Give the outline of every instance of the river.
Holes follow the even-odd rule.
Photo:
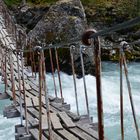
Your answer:
[[[102,65],[102,88],[104,111],[104,117],[105,135],[108,140],[119,140],[121,139],[120,120],[120,106],[119,108],[120,102],[119,80],[119,63],[103,62]],[[139,110],[140,106],[140,92],[139,94],[140,88],[140,63],[129,63],[128,65],[129,77],[131,82],[132,88],[132,92],[134,100],[135,109],[136,109],[137,118],[140,128],[140,114]],[[135,127],[133,119],[132,114],[128,92],[126,82],[124,79],[124,116],[125,136],[125,140],[136,140],[136,134]],[[14,140],[14,125],[20,122],[18,118],[13,119],[9,119],[3,118],[2,113],[4,106],[11,103],[8,99],[4,101],[0,101],[0,140]],[[96,92],[95,83],[96,85],[95,77],[91,76],[92,75],[87,75],[86,78],[87,88],[89,103],[90,111],[90,115],[93,116],[93,121],[97,123],[97,111]],[[64,97],[66,102],[71,104],[71,108],[73,112],[77,112],[76,111],[73,82],[72,77],[64,73],[61,73],[62,84]],[[84,93],[83,83],[83,79],[76,79],[78,94],[78,98],[80,113],[82,115],[86,114],[85,98]],[[48,89],[50,94],[54,95],[54,89],[51,74],[47,74],[46,79],[47,77]],[[2,91],[5,85],[1,85],[0,91]],[[55,74],[56,81],[58,81],[57,77],[57,74]],[[57,87],[60,87],[59,86],[58,82],[57,83]]]

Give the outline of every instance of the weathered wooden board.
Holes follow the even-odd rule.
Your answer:
[[[52,132],[52,140],[65,140],[63,138],[58,135],[58,134],[53,131]],[[48,138],[49,136],[48,131],[44,131],[44,136],[45,134]]]
[[[70,111],[62,107],[58,106],[58,103],[53,103],[55,102],[49,104],[53,105],[52,106],[60,111],[65,111],[68,115],[68,116],[72,118],[72,120],[76,121],[80,120],[80,116],[78,116]]]
[[[99,139],[98,134],[95,130],[92,129],[80,124],[76,124],[77,127],[86,133],[90,135],[96,139],[98,140]]]
[[[60,135],[65,139],[68,140],[79,140],[79,138],[75,136],[66,130],[64,129],[62,130],[57,130],[57,131],[59,134]]]
[[[47,115],[42,115],[42,129],[44,130],[48,130],[48,126]]]
[[[60,117],[66,126],[66,127],[71,128],[76,126],[71,119],[66,113],[67,112],[62,111],[64,112],[60,112],[58,113]]]
[[[81,130],[82,129],[75,128],[71,128],[69,129],[70,131],[71,132],[81,139],[82,138],[84,140],[98,140],[94,138],[89,135]]]
[[[29,107],[33,106],[31,99],[32,98],[26,98],[26,106]]]
[[[35,140],[39,140],[39,130],[37,129],[31,129],[29,130],[32,135],[35,139]],[[42,140],[48,140],[43,134],[42,135]]]
[[[61,124],[59,119],[55,113],[50,113],[51,120],[53,128],[56,130],[64,129],[63,128]]]

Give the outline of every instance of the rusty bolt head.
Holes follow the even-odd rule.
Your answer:
[[[91,45],[91,41],[90,36],[95,33],[96,33],[96,30],[94,29],[89,29],[85,31],[82,36],[82,43],[87,46],[90,46]]]

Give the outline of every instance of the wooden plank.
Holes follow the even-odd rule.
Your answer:
[[[42,129],[44,130],[48,130],[48,126],[47,115],[42,115]]]
[[[77,127],[86,133],[98,140],[99,139],[98,134],[95,130],[92,129],[80,124],[76,124]]]
[[[49,103],[55,108],[60,111],[65,111],[68,115],[71,119],[72,117],[72,120],[77,121],[81,120],[80,119],[80,116],[77,115],[68,110],[61,106],[58,106],[58,103],[53,103],[55,102],[51,103],[53,102]]]
[[[33,114],[31,115],[37,118],[39,118],[39,112],[34,108],[28,108],[28,111],[31,113],[29,114]]]
[[[71,128],[75,127],[76,126],[71,119],[66,113],[67,112],[62,111],[64,112],[60,112],[58,113],[60,117],[66,126],[66,127]]]
[[[29,131],[34,138],[35,140],[39,140],[39,130],[37,129],[30,129]],[[48,140],[43,134],[42,135],[42,140]]]
[[[31,88],[29,84],[25,82],[25,89],[27,90],[31,90]]]
[[[33,106],[31,99],[32,98],[26,98],[26,105],[27,107],[32,106]]]
[[[5,29],[2,30],[2,32],[6,35],[4,36],[8,36],[7,30]]]
[[[10,47],[12,50],[16,48],[13,44],[15,44],[13,43],[9,45],[11,46]],[[14,55],[14,54],[13,53],[13,55]]]
[[[65,140],[58,135],[58,134],[53,131],[52,132],[52,140]],[[48,131],[45,131],[44,134],[45,135],[48,137],[49,137]]]
[[[28,111],[27,114],[28,122],[32,125],[30,126],[37,127],[38,125],[39,124],[37,119],[32,116],[31,115]],[[20,114],[20,107],[19,106],[15,108],[19,111]],[[23,115],[25,118],[25,111],[23,111]]]
[[[50,114],[52,125],[55,130],[60,130],[64,128],[62,126],[59,119],[55,113],[50,113]]]
[[[39,101],[38,97],[34,97],[33,99],[32,97],[33,105],[35,106],[39,106]]]
[[[89,135],[81,130],[82,129],[76,128],[71,128],[69,129],[70,131],[71,132],[80,138],[80,139],[85,140],[98,140],[94,138]]]
[[[75,136],[66,130],[64,129],[62,130],[57,130],[57,131],[64,139],[69,140],[79,140],[79,138]]]

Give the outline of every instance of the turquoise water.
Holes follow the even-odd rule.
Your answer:
[[[0,100],[0,140],[15,140],[14,135],[14,126],[19,123],[19,118],[9,119],[8,119],[4,117],[3,116],[3,110],[5,106],[10,104],[12,103],[8,100]],[[4,90],[4,86],[0,81],[0,92],[1,94]]]
[[[102,78],[103,99],[104,109],[104,116],[105,132],[105,136],[106,136],[108,140],[120,140],[120,124],[119,99],[120,101],[119,92],[119,64],[115,63],[106,62],[101,66],[103,67]],[[140,88],[140,63],[130,63],[128,66],[129,73],[129,77],[132,85],[132,92],[134,100],[135,110],[136,108],[137,119],[140,127],[140,92],[139,94]],[[125,132],[125,140],[136,140],[136,135],[134,123],[132,116],[132,113],[130,103],[128,96],[127,85],[126,87],[126,82],[124,79],[124,114],[125,120],[124,118]],[[10,101],[6,100],[7,101],[0,101],[0,140],[13,140],[14,138],[14,124],[19,123],[19,119],[14,119],[6,120],[8,119],[2,117],[2,109],[6,104],[10,104]],[[93,115],[93,121],[97,123],[97,115],[96,90],[95,86],[96,84],[95,77],[91,76],[92,75],[87,75],[86,78],[87,87],[90,109],[90,113],[92,117]],[[61,73],[62,84],[64,97],[66,102],[71,104],[71,108],[73,112],[76,112],[76,110],[74,92],[72,76],[68,76],[67,74]],[[78,98],[80,111],[81,115],[86,113],[85,99],[83,85],[83,80],[81,79],[76,79],[78,94]],[[47,74],[46,78],[47,80],[49,93],[53,95],[54,95],[54,89],[51,74]],[[57,87],[59,87],[57,76],[55,73],[55,77],[57,82]],[[59,89],[58,93],[60,97]]]

